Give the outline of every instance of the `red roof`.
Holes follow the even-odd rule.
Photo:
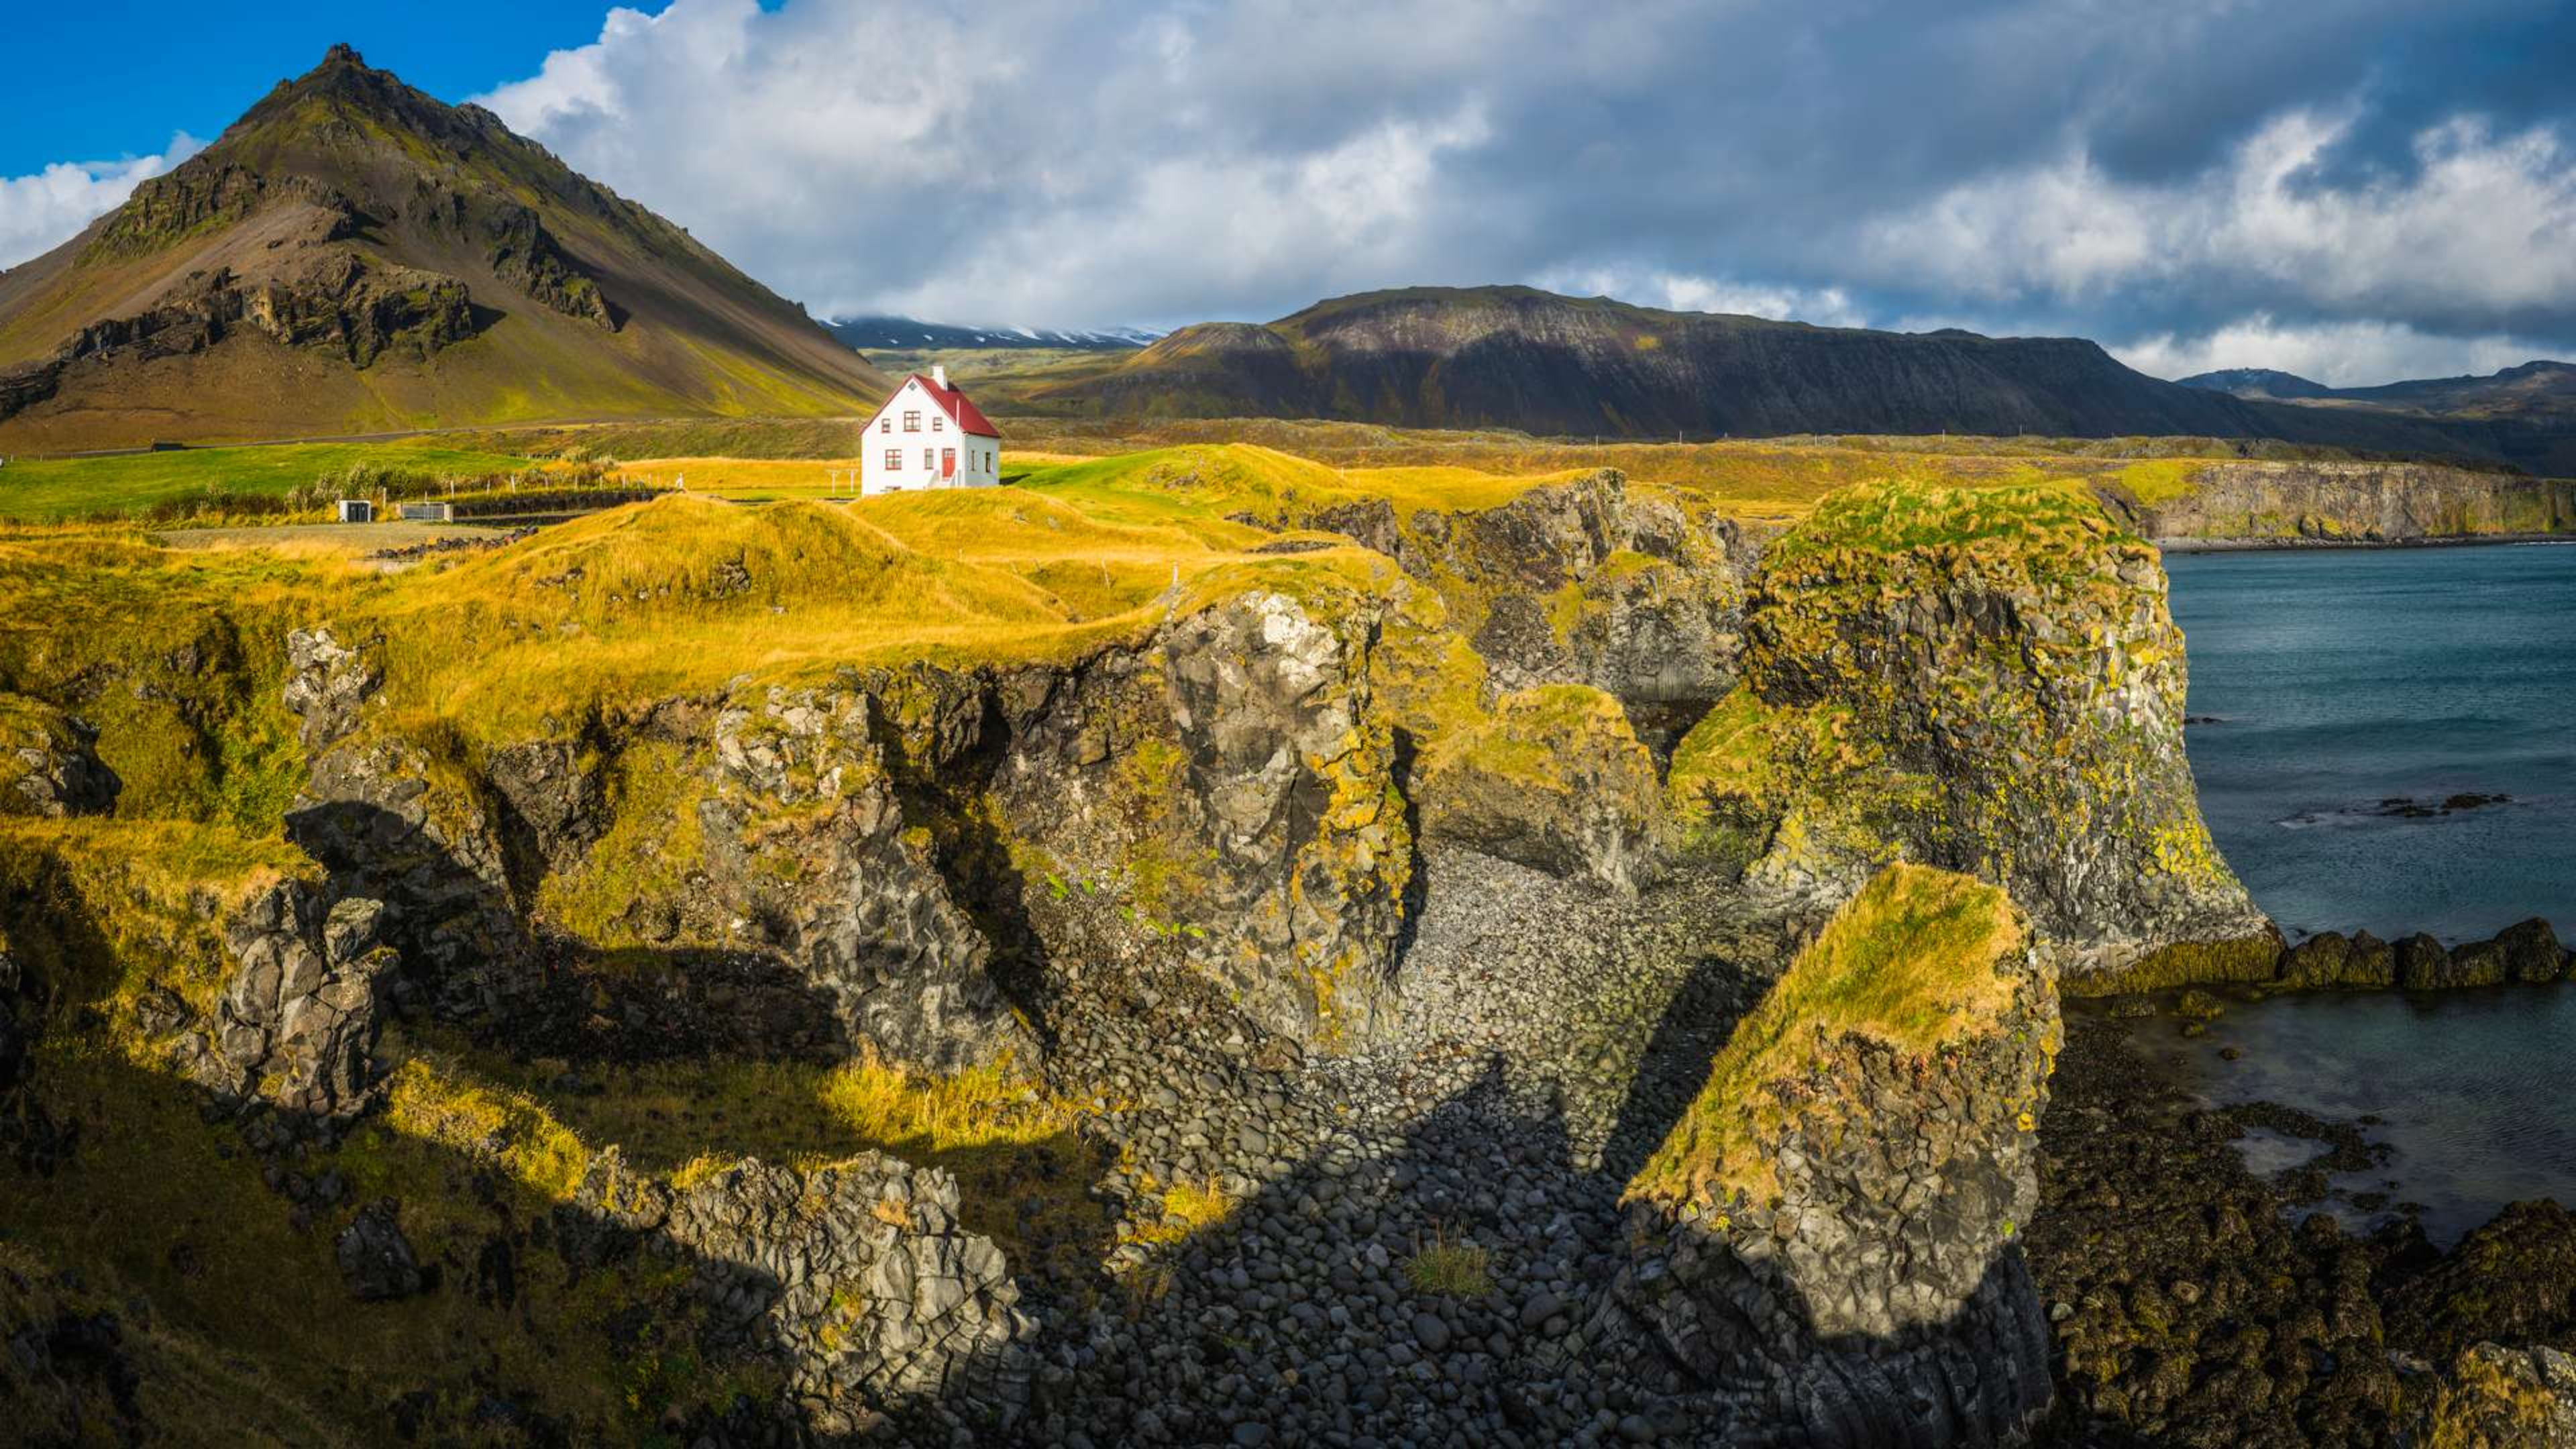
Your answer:
[[[917,383],[965,433],[999,439],[998,430],[960,390],[954,387],[941,387],[932,378],[916,373],[910,375],[910,380]]]

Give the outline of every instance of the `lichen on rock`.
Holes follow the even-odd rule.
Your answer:
[[[1351,1045],[1366,1034],[1387,984],[1411,859],[1411,839],[1394,781],[1394,741],[1387,713],[1373,706],[1368,659],[1377,624],[1374,604],[1354,600],[1333,614],[1278,593],[1254,590],[1171,622],[1142,650],[1106,650],[1073,672],[1009,746],[992,781],[992,797],[1027,877],[1024,910],[1050,961],[1067,970],[1182,968],[1215,982],[1256,1022],[1316,1045]]]
[[[1747,610],[1746,689],[1730,773],[1754,785],[1704,789],[1698,809],[1752,814],[1767,837],[1757,873],[1847,890],[1879,860],[1903,856],[2002,883],[2065,958],[2068,991],[2101,991],[2173,970],[2170,953],[2195,954],[2202,974],[2219,975],[2240,954],[2267,976],[2279,939],[2220,857],[2200,816],[2182,737],[2186,666],[2154,549],[2115,527],[2085,493],[2056,485],[1967,488],[1899,481],[1838,492],[1765,551]]]
[[[2021,915],[2000,890],[1954,874],[1901,864],[1880,873],[1810,943],[1718,1056],[1702,1094],[1629,1188],[1633,1261],[1611,1288],[1591,1336],[1594,1342],[1632,1322],[1695,1384],[1757,1383],[1773,1417],[1825,1444],[1979,1444],[2011,1439],[2050,1399],[2047,1328],[2015,1234],[2038,1207],[2035,1128],[2060,1035],[2049,965],[2033,950]]]

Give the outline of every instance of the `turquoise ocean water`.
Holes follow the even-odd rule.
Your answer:
[[[2537,913],[2576,935],[2576,546],[2500,546],[2450,549],[2168,556],[2174,613],[2188,634],[2193,715],[2186,737],[2206,816],[2221,848],[2258,902],[2291,932],[2367,928],[2387,938],[2422,929],[2456,944]],[[2517,1197],[2576,1199],[2576,1113],[2558,1092],[2576,1055],[2576,984],[2429,995],[2316,993],[2233,1007],[2198,1041],[2176,1038],[2170,1020],[2142,1023],[2138,1041],[2216,1102],[2279,1101],[2344,1121],[2377,1116],[2367,1135],[2394,1150],[2388,1165],[2338,1182],[2343,1191],[2420,1204],[2426,1230],[2447,1243]],[[2249,1157],[2270,1166],[2304,1154],[2296,1144],[2250,1141]],[[2442,813],[2445,800],[2463,794],[2510,796],[2504,803]]]

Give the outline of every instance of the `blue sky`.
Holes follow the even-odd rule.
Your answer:
[[[14,50],[64,62],[12,75],[11,124],[0,136],[0,265],[54,245],[339,39],[444,99],[478,99],[585,171],[666,214],[817,313],[891,310],[956,322],[1082,326],[1274,317],[1323,296],[1391,284],[1518,281],[1648,303],[1849,325],[2091,335],[2149,372],[2267,364],[2346,384],[2576,355],[2576,6],[2521,0],[1956,0],[1625,0],[1147,0],[1070,6],[1055,0],[650,0],[635,10],[551,0],[433,4],[93,5],[12,18]]]
[[[244,6],[131,0],[126,2],[12,6],[7,28],[15,58],[8,64],[9,126],[0,129],[0,175],[21,176],[65,160],[101,160],[158,152],[175,131],[210,139],[276,81],[307,71],[331,43],[344,40],[415,85],[449,99],[474,94],[532,72],[548,52],[597,40],[606,6],[595,0],[438,0],[434,3],[322,3],[318,0],[269,0]],[[27,64],[31,57],[56,57],[61,64]]]

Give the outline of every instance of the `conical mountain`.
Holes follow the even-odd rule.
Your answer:
[[[339,45],[312,72],[275,88],[201,154],[153,181],[65,245],[0,277],[0,451],[109,446],[154,440],[291,437],[507,422],[729,414],[862,413],[890,389],[887,380],[803,313],[661,217],[585,178],[481,108],[440,103]]]

